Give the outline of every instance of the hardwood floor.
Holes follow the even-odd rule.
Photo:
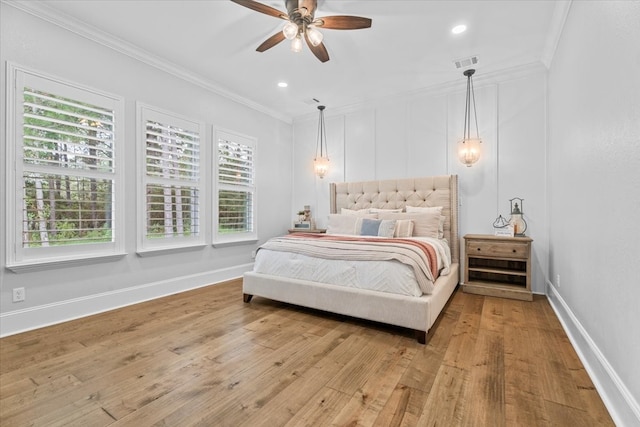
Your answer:
[[[614,425],[546,299],[537,295],[531,303],[456,292],[428,339],[427,346],[416,343],[412,331],[309,310],[255,297],[249,305],[242,302],[241,281],[233,281],[6,338],[0,340],[0,426],[36,425],[119,426],[285,426],[591,426]]]

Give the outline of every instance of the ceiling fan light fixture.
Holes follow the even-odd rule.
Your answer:
[[[298,35],[292,40],[291,47],[291,51],[297,53],[302,51],[303,41],[302,43],[302,38]]]
[[[298,34],[298,26],[294,23],[290,21],[289,21],[284,24],[282,31],[286,39],[293,40]]]
[[[310,43],[314,46],[318,46],[323,40],[323,35],[318,29],[313,26],[308,26],[306,32],[308,38]]]

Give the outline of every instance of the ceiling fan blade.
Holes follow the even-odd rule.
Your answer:
[[[263,52],[267,50],[281,42],[285,39],[285,37],[281,30],[277,32],[277,33],[270,37],[266,40],[259,46],[256,49],[256,51],[261,52]]]
[[[349,30],[350,29],[362,29],[371,27],[372,22],[371,18],[367,18],[355,16],[349,16],[337,15],[335,16],[329,16],[317,18],[314,22],[314,25],[327,29]]]
[[[263,13],[272,16],[283,19],[289,19],[287,14],[276,9],[270,6],[257,2],[253,0],[230,0],[233,2],[246,7],[255,11]]]
[[[323,63],[328,61],[329,59],[329,55],[326,49],[326,48],[322,42],[315,46],[311,43],[306,33],[305,34],[305,39],[309,48],[318,59]]]

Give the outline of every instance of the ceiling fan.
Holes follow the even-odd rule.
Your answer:
[[[265,40],[256,50],[262,53],[286,39],[292,40],[291,50],[295,52],[301,51],[303,45],[302,40],[304,38],[311,51],[322,63],[329,60],[328,52],[322,41],[324,36],[317,28],[344,30],[370,28],[372,21],[368,18],[354,16],[340,15],[320,17],[316,18],[315,14],[317,6],[317,0],[285,0],[287,14],[272,7],[253,0],[230,0],[236,3],[259,12],[282,19],[287,21],[282,30]]]

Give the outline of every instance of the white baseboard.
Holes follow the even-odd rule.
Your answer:
[[[0,314],[0,337],[8,336],[100,313],[177,293],[186,291],[242,277],[243,273],[252,269],[253,263],[226,268],[202,273],[159,281],[124,289],[87,296]],[[238,298],[243,298],[239,293]]]
[[[547,297],[585,368],[596,388],[616,425],[622,427],[640,426],[640,406],[584,328],[551,282],[547,280]]]

